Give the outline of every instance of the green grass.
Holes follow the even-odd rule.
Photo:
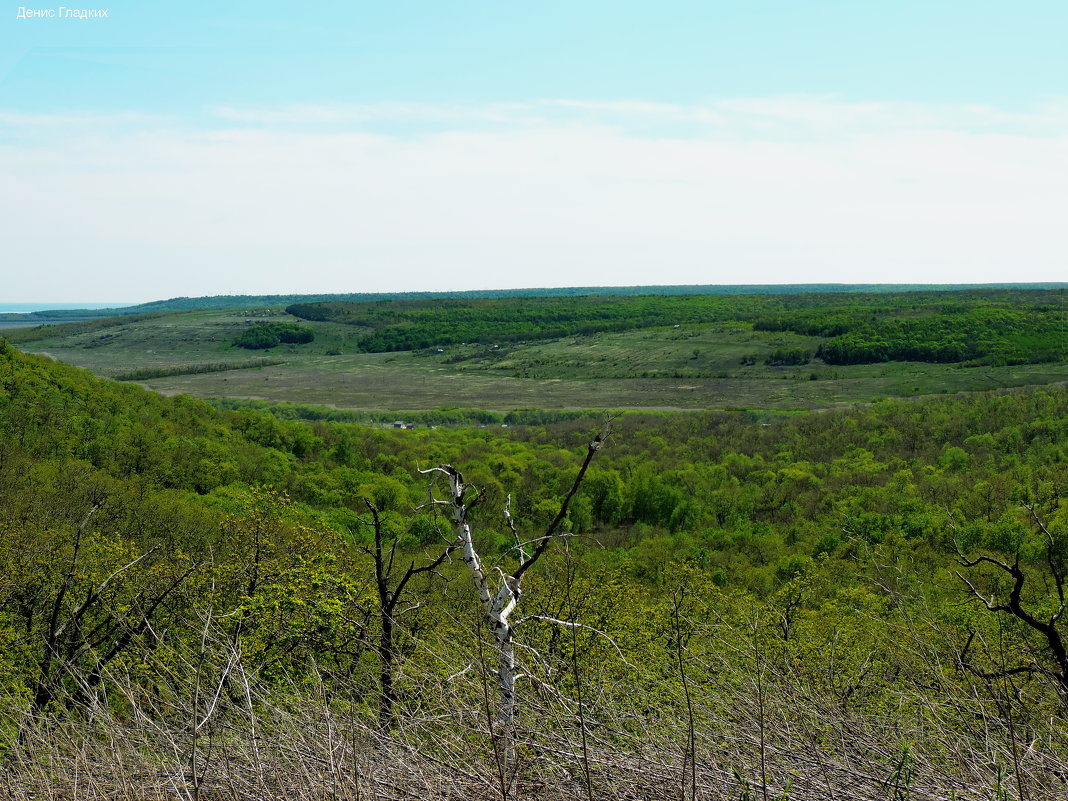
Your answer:
[[[681,325],[677,328],[651,328],[628,332],[569,338],[521,345],[446,347],[443,360],[461,370],[482,370],[535,379],[567,378],[576,379],[603,378],[632,378],[655,379],[768,377],[768,368],[762,363],[772,350],[782,347],[801,347],[814,353],[819,339],[792,334],[755,332],[748,324],[707,324],[703,325]],[[741,363],[744,357],[754,357],[759,364],[745,368]]]
[[[799,347],[814,352],[820,339],[786,332],[755,331],[746,323],[693,324],[507,345],[459,345],[414,352],[364,354],[356,352],[361,330],[345,324],[302,321],[317,334],[313,344],[284,345],[265,351],[244,351],[231,345],[233,338],[252,322],[294,320],[279,309],[254,311],[197,311],[163,315],[90,330],[55,328],[57,335],[19,345],[110,378],[143,370],[159,374],[225,362],[236,369],[144,378],[142,384],[167,394],[186,393],[201,397],[247,398],[323,405],[347,409],[434,409],[453,407],[497,410],[595,408],[691,409],[704,408],[818,408],[866,402],[882,397],[984,390],[1004,386],[1068,381],[1068,363],[971,368],[940,364],[896,362],[832,367],[819,362],[793,367],[769,367],[763,361],[774,349]],[[264,357],[285,363],[261,366]]]

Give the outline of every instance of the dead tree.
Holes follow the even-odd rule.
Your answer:
[[[76,586],[76,575],[80,568],[87,525],[100,506],[98,502],[89,511],[75,530],[69,566],[49,605],[41,633],[39,665],[32,689],[34,712],[42,712],[55,700],[63,678],[69,678],[74,686],[67,702],[90,703],[93,690],[104,681],[104,668],[117,657],[132,647],[136,639],[147,633],[154,639],[153,619],[161,607],[175,591],[200,565],[199,561],[190,563],[184,571],[176,571],[163,583],[144,582],[124,587],[123,598],[113,597],[109,592],[117,579],[161,550],[155,546],[115,569],[97,583],[84,588],[84,597],[72,599]]]
[[[981,592],[973,581],[961,573],[956,574],[970,591],[991,612],[1008,614],[1040,637],[1052,663],[1052,667],[1037,662],[1033,665],[1004,669],[1005,674],[1036,672],[1047,676],[1053,680],[1063,699],[1068,701],[1068,645],[1059,626],[1066,610],[1064,569],[1052,535],[1033,507],[1029,507],[1028,511],[1046,541],[1045,560],[1057,597],[1055,609],[1050,614],[1027,608],[1023,599],[1024,590],[1028,587],[1028,575],[1021,566],[1019,548],[1015,552],[1012,562],[981,554],[974,558],[966,557],[954,543],[958,564],[969,569],[991,564],[997,573],[1009,578],[1012,582],[1007,597],[1000,601],[995,588],[988,595]]]
[[[394,565],[399,538],[385,536],[379,510],[369,499],[363,500],[372,516],[371,522],[374,536],[374,548],[361,548],[374,559],[375,579],[380,626],[378,651],[380,675],[379,727],[386,734],[392,728],[397,697],[395,685],[395,667],[399,655],[395,640],[395,628],[398,605],[404,596],[410,581],[416,576],[434,571],[442,565],[459,545],[457,541],[448,545],[436,556],[419,567],[413,559],[399,579],[394,581]]]
[[[560,529],[566,519],[570,503],[578,491],[594,456],[604,442],[606,432],[601,432],[590,442],[583,462],[557,513],[540,538],[524,541],[515,527],[510,508],[510,495],[504,509],[505,520],[516,541],[517,564],[509,574],[498,566],[486,568],[474,545],[469,513],[484,497],[465,482],[461,472],[446,463],[420,472],[424,474],[438,474],[447,479],[451,496],[450,500],[431,500],[430,505],[442,507],[449,515],[464,562],[470,571],[484,612],[484,621],[496,640],[498,698],[495,740],[506,765],[511,765],[516,715],[516,681],[518,677],[513,640],[514,628],[524,620],[512,621],[511,617],[521,597],[523,578],[556,539],[568,535]],[[534,616],[538,619],[565,625],[575,624]]]

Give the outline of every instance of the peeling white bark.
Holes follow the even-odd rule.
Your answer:
[[[516,698],[515,689],[517,675],[511,625],[509,619],[521,595],[520,580],[505,574],[501,569],[495,569],[499,580],[499,587],[493,592],[490,578],[474,545],[472,531],[467,519],[469,504],[464,500],[468,487],[464,482],[461,474],[448,464],[420,472],[425,473],[439,472],[448,477],[453,499],[450,512],[454,529],[461,546],[462,558],[472,575],[484,612],[486,621],[495,639],[497,648],[497,681],[499,698],[497,714],[497,739],[503,744],[505,754],[510,755],[515,719]]]
[[[518,565],[510,576],[498,567],[487,572],[473,542],[472,531],[467,519],[470,508],[479,501],[479,495],[469,502],[465,497],[470,487],[464,483],[462,474],[449,464],[419,471],[423,474],[440,474],[448,478],[452,501],[431,501],[435,506],[448,506],[454,531],[462,551],[462,560],[471,572],[484,612],[486,621],[496,641],[498,666],[497,681],[499,695],[495,736],[508,771],[513,763],[513,747],[516,713],[516,682],[519,677],[512,638],[514,626],[509,620],[522,594],[521,586],[523,575],[545,551],[552,539],[562,535],[559,528],[566,516],[569,503],[577,492],[594,454],[599,450],[604,438],[603,433],[590,442],[585,460],[557,515],[533,552],[529,551],[530,542],[524,543],[517,532],[511,514],[511,498],[509,494],[504,510],[505,519],[516,540]],[[494,593],[490,576],[491,571],[496,573],[498,586]]]

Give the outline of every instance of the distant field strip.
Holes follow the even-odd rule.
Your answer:
[[[13,344],[23,344],[65,336],[75,336],[129,325],[159,318],[162,314],[140,314],[121,317],[111,317],[73,322],[48,324],[4,330],[3,337]]]
[[[151,368],[142,368],[116,374],[112,376],[115,380],[124,381],[136,381],[175,376],[222,372],[235,370],[259,368],[284,364],[285,360],[275,359],[262,359],[253,361],[227,362],[175,365],[167,367]]]

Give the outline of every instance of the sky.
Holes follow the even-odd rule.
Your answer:
[[[0,302],[137,302],[187,295],[396,291],[592,285],[775,283],[963,283],[1068,280],[1068,244],[1063,217],[1068,204],[1068,3],[1050,2],[711,0],[516,2],[423,1],[305,3],[138,0],[85,5],[108,13],[80,20],[54,4],[0,2]],[[20,9],[54,11],[54,16],[20,16]]]

